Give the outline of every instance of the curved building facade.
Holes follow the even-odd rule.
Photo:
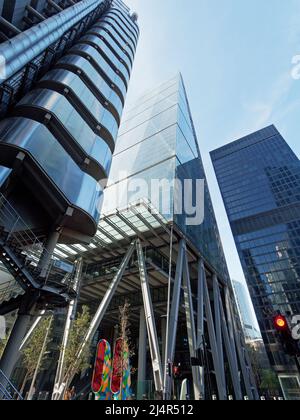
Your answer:
[[[52,229],[60,229],[60,241],[69,242],[88,241],[96,232],[101,210],[103,192],[109,173],[131,73],[139,35],[135,14],[131,15],[128,8],[120,1],[93,1],[83,0],[42,21],[13,37],[14,53],[8,51],[12,44],[10,40],[0,44],[0,53],[4,58],[6,66],[1,83],[3,100],[4,88],[11,89],[15,94],[0,124],[0,190],[14,206],[30,228],[46,234]],[[68,29],[62,36],[67,38],[63,51],[56,48],[58,44],[55,40],[60,33],[62,19]],[[53,30],[43,40],[44,49],[38,41],[39,33],[44,33],[48,26]],[[23,86],[17,91],[15,86],[22,77]],[[51,64],[46,59],[53,48]],[[90,12],[81,19],[77,19],[87,11]],[[35,71],[31,81],[28,76]],[[32,62],[33,51],[37,55]],[[26,51],[22,49],[26,40]],[[72,35],[76,29],[77,37]]]

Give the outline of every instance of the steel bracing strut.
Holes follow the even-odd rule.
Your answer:
[[[172,392],[172,367],[174,363],[181,294],[183,290],[188,339],[192,368],[193,383],[195,399],[202,399],[205,394],[204,373],[208,366],[202,366],[198,357],[199,351],[203,351],[206,345],[204,333],[205,327],[207,329],[219,399],[223,400],[227,399],[227,387],[225,371],[225,353],[227,358],[236,400],[242,399],[241,378],[245,385],[249,399],[256,399],[257,394],[254,388],[249,365],[245,359],[245,350],[241,345],[241,337],[232,312],[232,302],[229,295],[228,287],[222,286],[224,293],[225,310],[223,303],[219,281],[215,273],[212,278],[212,295],[209,289],[204,262],[200,257],[198,261],[197,302],[197,313],[195,313],[191,283],[188,255],[185,241],[181,240],[179,244],[175,278],[172,282],[172,301],[166,331],[166,365],[164,370],[162,367],[161,356],[147,271],[144,253],[141,241],[138,239],[132,242],[119,268],[99,306],[77,355],[78,360],[98,329],[104,317],[122,279],[126,269],[135,251],[137,256],[143,302],[143,309],[149,345],[156,391],[163,392],[165,399],[170,399]],[[68,384],[62,384],[57,398],[61,398],[65,389],[69,386],[75,372],[70,372]],[[240,379],[239,365],[242,375]]]

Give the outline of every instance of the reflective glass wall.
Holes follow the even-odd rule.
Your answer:
[[[300,161],[274,126],[266,128],[212,152],[212,159],[242,264],[271,362],[280,371],[289,370],[293,363],[283,352],[273,327],[273,316],[279,311],[283,314],[300,314]]]
[[[192,121],[182,77],[179,75],[140,97],[137,103],[125,116],[121,126],[117,142],[107,189],[104,195],[104,203],[103,212],[107,214],[112,212],[117,208],[123,208],[142,199],[148,201],[170,222],[174,221],[179,228],[200,251],[210,263],[222,276],[227,278],[228,274],[204,171],[197,140]],[[187,214],[184,204],[185,200],[196,208],[195,213]],[[190,216],[195,218],[199,213],[199,217],[195,224],[189,224]],[[190,180],[190,188],[185,189],[185,180]]]
[[[124,106],[139,34],[136,18],[120,0],[104,2],[98,18],[93,20],[81,37],[71,44],[62,56],[59,56],[50,70],[35,82],[31,90],[23,96],[10,113],[8,118],[0,121],[0,154],[1,186],[10,174],[5,168],[12,168],[20,150],[24,153],[27,166],[32,167],[43,176],[44,185],[55,192],[55,198],[66,206],[60,215],[53,215],[54,220],[62,219],[69,206],[73,208],[73,217],[68,210],[68,226],[81,233],[91,237],[95,234],[100,215],[104,188],[109,174],[117,136]],[[38,196],[49,195],[47,189],[40,192]],[[35,193],[41,186],[31,185]],[[76,7],[70,7],[68,11],[76,13]],[[18,44],[18,36],[14,42]]]

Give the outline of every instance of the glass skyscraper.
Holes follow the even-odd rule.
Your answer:
[[[261,338],[261,334],[258,328],[254,313],[253,312],[251,300],[247,290],[247,286],[243,283],[239,281],[233,280],[232,282],[237,301],[241,319],[244,329],[246,340],[255,340]]]
[[[153,398],[154,384],[156,392],[165,392],[171,399],[170,380],[163,385],[167,354],[168,365],[181,365],[182,374],[189,380],[189,394],[197,399],[211,399],[214,394],[221,400],[228,399],[227,392],[234,394],[237,400],[247,394],[251,400],[257,397],[255,386],[252,380],[248,378],[251,369],[246,358],[244,338],[239,324],[229,277],[217,226],[182,76],[180,74],[140,97],[124,116],[117,142],[97,233],[91,244],[78,250],[75,246],[57,246],[66,258],[74,258],[80,253],[86,266],[80,294],[81,303],[89,305],[96,314],[96,320],[92,323],[98,327],[99,337],[108,337],[113,342],[117,322],[116,309],[128,300],[131,310],[131,338],[138,351],[131,365],[138,370],[133,382],[139,399],[147,390]],[[141,245],[132,256],[125,270],[122,261],[136,242]],[[168,295],[170,291],[170,301],[168,310]],[[106,308],[99,303],[106,301]],[[151,352],[147,351],[148,341]],[[144,291],[148,283],[148,293]],[[190,299],[188,303],[187,296],[190,292]]]
[[[214,268],[227,280],[228,276],[227,268],[219,235],[202,162],[197,139],[193,124],[182,77],[179,75],[139,98],[134,107],[127,113],[121,126],[114,156],[107,189],[104,198],[103,212],[108,213],[116,207],[121,208],[135,201],[143,199],[150,200],[160,213],[170,222],[174,222],[190,240],[203,254]],[[183,189],[176,186],[176,179],[180,181],[183,188],[185,180],[192,180],[191,186],[188,192],[191,198],[196,199],[196,194],[201,200],[201,221],[195,225],[187,223],[188,215],[181,211],[179,203],[183,203],[185,199]],[[197,191],[196,180],[203,180],[204,184],[198,185],[204,192]],[[155,181],[163,182],[158,189]],[[164,188],[163,181],[167,181],[168,188]],[[196,217],[195,213],[191,212],[190,217]]]
[[[103,338],[113,346],[120,335],[120,309],[127,302],[130,306],[130,336],[137,353],[132,356],[131,365],[136,374],[132,378],[132,387],[138,398],[142,399],[144,394],[171,399],[174,391],[179,398],[179,382],[173,390],[173,370],[166,367],[180,366],[182,374],[188,381],[188,394],[196,399],[215,399],[226,400],[230,394],[240,401],[245,394],[250,399],[257,399],[257,392],[236,308],[194,127],[182,77],[177,76],[142,96],[124,118],[120,128],[97,231],[91,242],[72,244],[58,243],[53,255],[81,265],[80,280],[80,295],[78,306],[88,305],[93,317],[81,347],[91,344],[92,349]],[[51,392],[51,378],[57,376],[56,389],[61,389],[59,377],[64,368],[63,354],[59,357],[53,359],[59,359],[58,368],[55,364],[40,375],[46,378],[40,391]],[[61,323],[55,326],[56,342],[60,343]],[[64,342],[69,332],[67,318],[64,334]],[[79,393],[81,385],[88,387],[79,380],[76,384]]]
[[[300,161],[274,126],[270,126],[212,152],[211,156],[239,254],[271,364],[279,374],[295,372],[294,360],[285,354],[273,326],[273,318],[278,312],[288,316],[300,313]]]

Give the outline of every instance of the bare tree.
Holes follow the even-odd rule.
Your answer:
[[[44,366],[45,361],[47,357],[46,354],[46,350],[48,345],[51,340],[51,327],[49,331],[49,327],[52,317],[47,317],[42,319],[32,334],[30,339],[27,344],[22,351],[23,358],[22,362],[26,372],[20,393],[22,395],[24,391],[26,384],[28,380],[33,379],[34,375],[40,372]]]
[[[6,346],[8,340],[7,337],[4,339],[0,339],[0,360],[2,356]]]
[[[134,357],[134,348],[131,341],[131,336],[130,325],[131,327],[130,318],[130,311],[131,307],[130,303],[126,300],[124,305],[119,308],[119,327],[121,342],[122,343],[121,348],[121,356],[119,362],[119,366],[117,366],[117,371],[120,377],[121,383],[121,395],[122,393],[122,382],[124,370],[128,368],[126,364],[130,363],[130,358]],[[128,355],[125,360],[125,354],[128,353]]]
[[[76,319],[71,326],[69,338],[65,353],[64,377],[63,382],[65,385],[64,389],[67,391],[70,386],[73,377],[73,373],[79,373],[89,368],[90,366],[90,362],[91,352],[90,345],[86,345],[84,350],[81,354],[79,358],[77,357],[81,346],[86,336],[91,321],[91,317],[89,309],[87,306],[83,306],[82,311],[78,314]]]

